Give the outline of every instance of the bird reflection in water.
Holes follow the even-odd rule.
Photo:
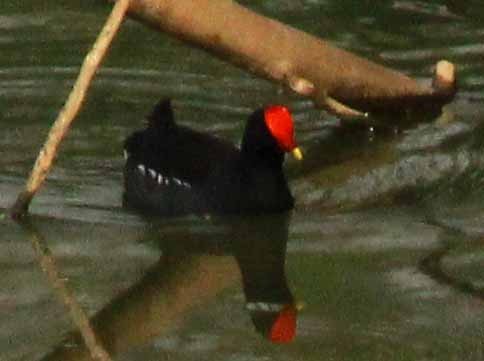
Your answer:
[[[285,213],[280,215],[218,218],[207,221],[214,231],[203,222],[198,230],[192,226],[182,227],[150,221],[142,241],[149,242],[155,241],[162,253],[158,262],[147,271],[140,281],[115,298],[90,319],[94,330],[108,352],[112,355],[127,351],[131,348],[145,344],[179,326],[193,309],[202,310],[204,305],[214,300],[223,290],[240,284],[241,279],[246,303],[245,307],[257,331],[270,341],[276,343],[288,343],[294,339],[296,330],[297,308],[285,275],[285,262],[289,215]],[[42,360],[91,360],[90,355],[78,333],[74,332]]]

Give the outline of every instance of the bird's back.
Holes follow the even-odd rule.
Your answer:
[[[136,132],[126,139],[125,144],[127,160],[124,172],[124,205],[144,212],[162,215],[176,215],[192,213],[261,213],[285,211],[293,207],[294,201],[290,193],[282,168],[283,154],[277,153],[275,162],[270,158],[249,156],[230,143],[212,135],[200,132],[184,126],[175,124],[170,101],[159,102],[150,116],[147,128]]]

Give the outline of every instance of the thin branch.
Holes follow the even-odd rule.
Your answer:
[[[362,112],[358,110],[352,108],[342,103],[331,97],[327,96],[321,99],[321,104],[318,103],[321,107],[329,112],[338,116],[343,119],[365,119],[369,117],[368,112]]]
[[[114,6],[110,15],[92,48],[85,58],[78,77],[74,86],[64,106],[60,112],[51,129],[45,143],[39,153],[24,190],[18,196],[16,201],[11,209],[11,216],[15,219],[19,219],[28,212],[28,208],[32,199],[43,183],[49,171],[57,153],[58,147],[69,129],[72,122],[80,109],[92,80],[123,20],[130,0],[118,0]]]
[[[368,114],[349,107],[326,95],[315,97],[318,101],[316,105],[344,119],[364,119],[368,118]],[[316,89],[313,83],[306,79],[295,76],[289,76],[286,80],[288,87],[298,94],[304,96],[312,96]]]

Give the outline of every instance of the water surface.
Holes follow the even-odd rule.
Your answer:
[[[121,360],[146,360],[166,358],[177,360],[482,360],[484,352],[483,314],[484,216],[483,68],[484,8],[480,1],[349,1],[269,0],[261,2],[243,1],[248,7],[330,40],[337,45],[420,79],[428,78],[436,61],[444,57],[458,66],[460,92],[439,119],[419,114],[405,119],[385,118],[375,127],[347,124],[312,107],[311,103],[182,44],[130,20],[125,23],[90,92],[87,102],[64,143],[48,182],[32,203],[32,222],[46,240],[69,287],[89,315],[95,316],[98,329]],[[306,156],[303,164],[288,160],[287,171],[298,207],[285,218],[266,217],[262,219],[189,217],[167,220],[147,220],[122,209],[122,140],[140,126],[159,97],[172,96],[181,123],[222,136],[238,144],[247,114],[264,103],[285,102],[295,111],[298,139]],[[0,207],[6,209],[20,190],[52,122],[70,90],[84,57],[110,9],[100,1],[87,1],[81,6],[68,2],[52,4],[31,0],[19,4],[4,0],[0,6]],[[0,221],[2,249],[0,253],[0,360],[26,360],[83,359],[82,343],[66,336],[74,327],[42,271],[26,233],[3,215]],[[299,313],[296,339],[289,345],[273,345],[262,336],[261,326],[243,306],[255,293],[269,301],[281,299],[306,305]],[[247,292],[247,281],[257,289]]]

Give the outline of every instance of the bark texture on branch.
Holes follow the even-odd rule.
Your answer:
[[[161,31],[169,33],[196,46],[201,47],[234,64],[260,76],[283,83],[299,94],[311,97],[317,106],[342,116],[363,116],[367,112],[405,112],[410,109],[427,105],[439,108],[452,99],[455,93],[455,69],[451,63],[444,61],[438,63],[433,85],[424,86],[403,74],[369,61],[333,46],[318,38],[279,22],[257,14],[230,0],[132,0],[130,6],[129,15]],[[361,110],[356,112],[352,108]]]

